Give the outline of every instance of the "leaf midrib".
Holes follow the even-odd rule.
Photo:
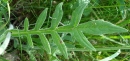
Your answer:
[[[12,36],[24,35],[31,34],[33,35],[34,33],[35,35],[41,33],[47,34],[51,34],[53,31],[57,31],[59,33],[70,32],[74,30],[73,28],[69,28],[59,29],[60,28],[55,29],[51,29],[48,28],[46,29],[33,30],[29,30],[27,31],[15,29],[9,31],[12,33]]]

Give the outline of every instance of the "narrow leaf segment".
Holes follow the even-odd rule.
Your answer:
[[[84,35],[81,31],[75,30],[76,31],[72,32],[72,36],[76,39],[74,40],[78,41],[82,46],[87,47],[85,48],[91,51],[96,51],[96,50],[93,46]]]
[[[79,23],[81,19],[84,9],[85,9],[89,2],[88,0],[85,1],[80,3],[80,5],[73,11],[71,20],[70,25],[74,27],[78,26]]]
[[[34,28],[34,30],[39,30],[42,26],[45,20],[47,15],[47,11],[48,9],[47,8],[43,11],[42,12],[39,16],[36,22],[36,24]]]
[[[55,29],[59,24],[60,20],[61,21],[63,14],[63,12],[62,7],[63,3],[61,3],[57,5],[55,11],[52,16],[51,29]]]
[[[40,33],[38,34],[40,39],[41,39],[41,43],[43,44],[43,48],[45,49],[48,54],[51,54],[51,50],[50,45],[47,39],[44,34]]]
[[[58,47],[60,51],[66,59],[68,59],[67,46],[66,48],[65,44],[57,32],[56,33],[55,31],[51,33],[52,37],[52,38],[54,42]]]

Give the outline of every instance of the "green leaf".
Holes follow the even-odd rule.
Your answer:
[[[70,25],[72,25],[74,27],[78,26],[79,23],[81,19],[83,12],[87,5],[88,5],[89,1],[88,2],[84,2],[80,3],[80,5],[73,11],[71,20]]]
[[[126,18],[126,6],[125,8],[126,5],[124,0],[116,0],[117,4],[119,5],[119,9],[123,20],[124,19]]]
[[[44,34],[40,33],[38,34],[40,39],[41,39],[41,43],[42,43],[44,48],[48,54],[51,54],[51,49],[48,41]]]
[[[27,36],[27,40],[29,47],[34,48],[34,47],[31,36],[30,34],[25,35]]]
[[[96,21],[91,21],[84,23],[81,24],[77,27],[75,27],[79,30],[88,34],[99,35],[103,34],[107,34],[118,33],[127,32],[128,30],[121,27],[115,25],[109,22],[101,20],[94,20]]]
[[[52,35],[52,40],[53,38],[54,42],[58,47],[60,51],[66,59],[68,59],[68,55],[66,46],[65,45],[65,44],[61,38],[58,34],[58,33],[54,31],[50,34]]]
[[[28,31],[29,25],[29,23],[28,18],[25,18],[24,25],[24,30],[27,31]]]
[[[28,30],[28,27],[27,27],[29,24],[27,20],[26,19],[25,24],[24,26],[27,31],[17,29],[15,30],[11,30],[13,36],[17,36],[21,35],[23,36],[27,36],[29,46],[33,47],[33,42],[31,36],[32,35],[39,35],[39,39],[40,38],[42,43],[38,43],[39,42],[41,41],[39,41],[37,42],[36,47],[37,45],[41,46],[41,44],[43,44],[44,48],[47,52],[48,53],[52,55],[56,54],[54,53],[55,49],[59,51],[57,52],[61,52],[61,55],[62,53],[64,57],[68,59],[68,55],[67,51],[68,51],[66,46],[62,39],[59,35],[58,33],[62,33],[66,32],[67,33],[71,33],[74,38],[84,47],[86,47],[85,51],[87,48],[90,52],[91,49],[91,51],[95,51],[96,50],[93,46],[84,35],[83,33],[91,34],[96,35],[108,34],[115,33],[127,32],[127,30],[121,27],[115,25],[109,22],[100,20],[86,22],[86,23],[79,24],[80,21],[84,10],[87,5],[88,5],[89,1],[87,0],[81,0],[83,1],[79,3],[79,5],[72,14],[72,18],[70,24],[71,25],[60,26],[58,27],[60,21],[61,21],[63,14],[62,7],[63,3],[58,4],[56,8],[54,14],[53,12],[51,26],[52,27],[44,29],[40,29],[44,22],[46,18],[47,13],[47,9],[45,9],[39,17],[36,23],[36,27],[35,25],[34,30],[30,29]],[[57,47],[52,46],[52,50],[47,39],[44,34],[51,34],[52,38],[54,42],[57,46]]]
[[[39,30],[42,26],[45,20],[47,15],[47,11],[48,9],[47,8],[43,11],[42,12],[39,16],[36,22],[36,24],[34,28],[34,30]]]
[[[76,30],[72,32],[72,35],[75,39],[77,41],[83,46],[87,48],[88,50],[92,51],[96,51],[96,50],[93,46],[84,35],[81,31]]]
[[[55,10],[55,11],[52,16],[51,28],[54,29],[57,27],[62,18],[63,14],[63,12],[62,7],[63,3],[59,3],[61,4],[58,4]]]

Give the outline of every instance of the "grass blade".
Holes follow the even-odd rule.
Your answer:
[[[63,3],[59,3],[61,4],[58,4],[55,10],[55,11],[52,16],[51,28],[54,29],[57,27],[62,18],[63,14],[63,12],[62,7]]]
[[[117,44],[122,45],[124,46],[125,44],[118,42],[110,38],[105,36],[106,35],[99,35],[103,37],[102,38],[106,39]]]
[[[34,30],[39,30],[42,26],[45,20],[47,15],[47,11],[48,9],[47,8],[43,11],[42,12],[39,16],[35,25]]]
[[[112,55],[101,60],[98,61],[109,61],[113,59],[118,56],[121,52],[120,48],[117,52]]]
[[[96,51],[96,50],[93,46],[83,34],[82,32],[76,30],[76,31],[73,32],[72,35],[81,45],[85,47],[89,50],[92,51]]]
[[[51,50],[50,45],[46,37],[44,37],[46,36],[40,33],[38,34],[41,40],[41,44],[42,43],[44,48],[48,54],[51,54]]]
[[[55,31],[51,33],[52,37],[52,38],[54,41],[54,42],[58,47],[60,51],[67,60],[68,58],[68,56],[67,49],[64,42],[63,41],[57,32],[56,33]]]
[[[130,46],[117,46],[113,47],[104,47],[96,48],[96,51],[112,51],[120,49],[125,50],[129,50],[130,48]],[[68,48],[67,51],[91,51],[85,48]]]

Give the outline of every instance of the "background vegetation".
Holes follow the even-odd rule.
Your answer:
[[[129,37],[130,39],[129,32],[129,31],[125,33],[117,33],[109,34],[105,34],[105,36],[96,35],[88,34],[84,33],[84,34],[95,48],[98,50],[96,51],[90,51],[81,46],[80,43],[76,42],[70,35],[71,34],[64,34],[67,35],[62,37],[62,38],[64,41],[64,42],[68,49],[69,47],[67,54],[68,52],[69,59],[65,59],[59,51],[57,51],[54,49],[56,46],[52,41],[51,35],[47,34],[46,37],[48,39],[51,46],[52,52],[56,53],[56,56],[52,55],[52,56],[42,49],[40,40],[38,35],[33,35],[31,36],[33,41],[34,46],[37,46],[33,49],[30,49],[29,45],[27,43],[27,39],[25,36],[19,37],[12,37],[9,45],[7,49],[5,54],[1,56],[0,57],[2,60],[6,60],[25,61],[54,61],[52,60],[59,61],[57,60],[66,61],[95,61],[100,60],[107,57],[112,55],[113,54],[119,49],[121,49],[121,51],[120,55],[113,59],[111,60],[114,61],[129,61],[130,59],[130,46]],[[10,6],[10,18],[9,15],[7,5],[7,1],[5,0],[1,0],[0,3],[0,13],[1,19],[0,26],[1,24],[0,31],[1,31],[0,34],[2,34],[8,27],[9,23],[11,23],[14,25],[15,29],[24,29],[24,19],[27,17],[29,21],[29,30],[34,28],[39,15],[46,8],[48,8],[47,17],[42,26],[44,28],[49,28],[51,25],[52,15],[54,12],[56,7],[59,3],[63,2],[63,7],[62,5],[63,13],[64,13],[62,19],[60,23],[61,26],[69,24],[71,21],[72,16],[72,12],[80,5],[81,0],[9,0],[8,2]],[[129,25],[130,21],[130,0],[91,0],[87,7],[85,9],[83,13],[83,15],[80,21],[80,24],[83,23],[90,21],[95,20],[103,19],[104,20],[112,23],[116,25],[127,29],[128,30],[130,29]],[[70,49],[74,47],[78,48],[80,49]],[[124,45],[122,46],[121,43],[126,45]],[[117,30],[120,31],[122,30]],[[63,34],[58,34],[61,35]]]

